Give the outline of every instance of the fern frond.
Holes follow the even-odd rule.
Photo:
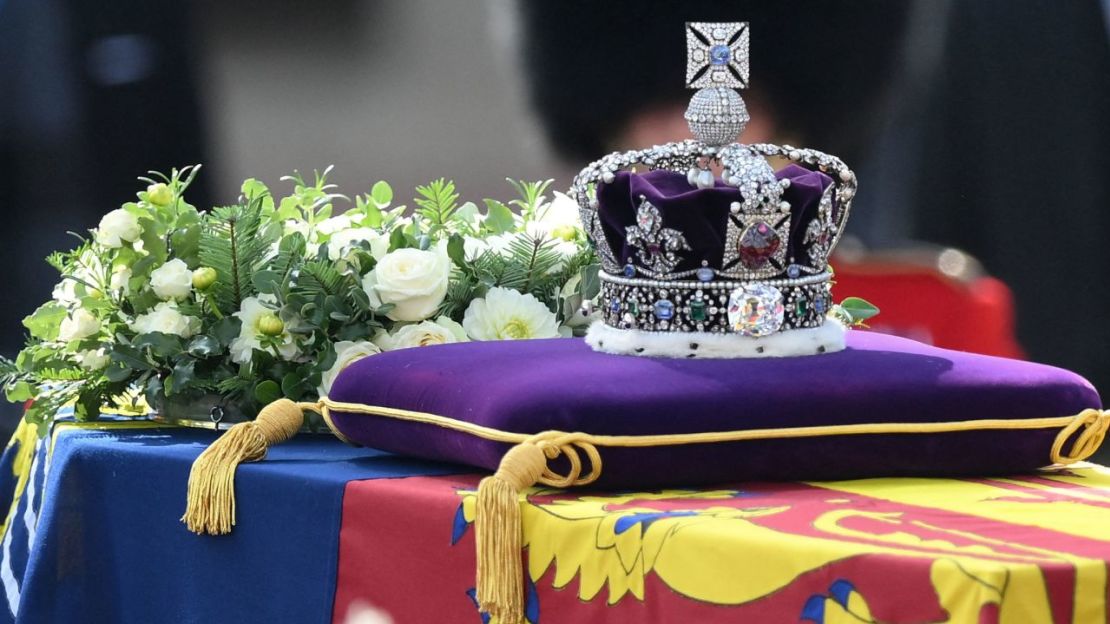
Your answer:
[[[512,238],[509,242],[504,253],[487,253],[475,261],[475,272],[480,281],[489,285],[510,288],[542,298],[552,292],[556,286],[556,276],[560,273],[559,266],[563,259],[552,240],[521,233]]]
[[[326,295],[345,296],[349,290],[355,286],[352,275],[341,272],[330,262],[322,261],[311,261],[304,263],[294,284],[291,285],[293,290],[302,294],[314,295],[321,292]]]
[[[457,201],[459,197],[453,182],[441,178],[423,186],[417,186],[416,191],[419,196],[413,200],[420,207],[419,214],[435,225],[445,225],[457,208]]]
[[[461,321],[463,315],[470,302],[475,298],[479,285],[467,274],[457,269],[453,271],[447,292],[439,310],[439,314],[447,316],[457,321]]]
[[[251,278],[256,264],[262,257],[270,242],[261,231],[262,197],[254,197],[246,204],[216,208],[205,217],[206,223],[202,231],[199,247],[199,258],[204,265],[214,268],[217,272],[217,279],[211,288],[210,297],[225,315],[238,311],[243,300],[255,293]]]

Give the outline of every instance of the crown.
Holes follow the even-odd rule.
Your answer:
[[[749,84],[748,23],[686,23],[687,88],[697,88],[684,115],[695,139],[610,154],[586,166],[574,179],[570,193],[579,205],[583,226],[601,261],[601,320],[590,328],[586,339],[595,349],[619,353],[691,357],[761,357],[829,352],[844,348],[844,327],[825,316],[831,306],[829,255],[842,234],[857,187],[855,175],[839,158],[813,149],[735,142],[750,118],[738,89]],[[768,158],[782,159],[791,163],[776,173]]]

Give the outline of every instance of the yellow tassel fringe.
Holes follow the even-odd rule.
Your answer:
[[[496,473],[482,480],[478,488],[475,521],[475,532],[477,551],[477,599],[482,610],[497,618],[500,624],[520,624],[519,615],[523,613],[522,525],[520,507],[520,493],[538,482],[546,467],[547,459],[542,449],[534,444],[526,443],[514,447],[505,455]]]
[[[294,436],[303,424],[302,405],[286,399],[281,399],[266,406],[253,421],[238,424],[232,427],[203,452],[194,462],[189,476],[186,510],[181,519],[192,532],[199,534],[220,535],[230,533],[236,521],[234,482],[235,471],[240,463],[264,459],[270,445],[282,442]]]

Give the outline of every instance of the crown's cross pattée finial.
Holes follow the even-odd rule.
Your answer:
[[[747,87],[749,75],[749,28],[747,22],[721,23],[687,22],[686,27],[687,51],[686,87],[699,89],[691,98],[685,117],[694,136],[699,140],[711,146],[720,146],[735,142],[750,119],[742,98],[734,89]]]
[[[686,87],[698,89],[708,87],[747,88],[749,75],[749,30],[747,22],[719,23],[686,22],[687,60]]]

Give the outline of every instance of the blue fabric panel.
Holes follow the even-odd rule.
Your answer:
[[[158,429],[137,431],[63,431],[58,439],[48,473],[33,547],[19,591],[16,622],[148,623],[153,622],[331,622],[344,486],[350,480],[456,473],[457,467],[400,458],[373,450],[348,447],[327,436],[303,436],[272,449],[264,462],[241,465],[237,477],[238,524],[230,536],[193,536],[181,523],[190,464],[215,436],[207,430]]]

